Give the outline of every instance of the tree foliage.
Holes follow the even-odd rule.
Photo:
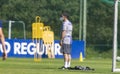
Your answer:
[[[112,5],[110,5],[106,3],[101,2],[100,0],[96,0],[95,2],[95,0],[91,0],[88,7],[88,28],[87,26],[88,30],[87,28],[88,32],[88,40],[91,40],[88,42],[92,42],[94,44],[104,44],[111,43],[113,34],[113,15],[114,17],[113,13],[114,14]]]
[[[56,36],[57,40],[59,35],[61,22],[59,20],[61,12],[65,10],[66,11],[70,12],[69,14],[71,15],[71,19],[74,24],[74,25],[79,23],[79,0],[73,0],[75,1],[71,0],[72,1],[67,0],[63,1],[64,0],[8,0],[4,1],[6,0],[1,0],[1,5],[0,10],[1,8],[0,17],[1,15],[0,19],[5,20],[21,20],[25,22],[26,24],[26,28],[29,33],[26,33],[30,35],[27,35],[27,38],[31,38],[30,31],[31,33],[31,25],[34,21],[35,23],[35,18],[36,16],[40,16],[41,17],[41,21],[46,25],[50,25],[55,33],[55,38]]]
[[[55,39],[59,39],[61,23],[59,19],[62,11],[66,11],[69,12],[70,18],[71,22],[72,21],[74,28],[73,35],[73,39],[78,39],[79,29],[79,22],[80,4],[80,0],[0,0],[0,19],[3,20],[20,20],[25,22],[27,31],[27,38],[31,38],[31,25],[34,21],[35,23],[35,18],[36,16],[40,16],[41,17],[41,21],[46,25],[50,25],[55,33]],[[110,44],[112,43],[113,29],[113,13],[114,15],[113,9],[113,5],[110,3],[106,3],[102,0],[87,0],[87,43],[90,44]]]

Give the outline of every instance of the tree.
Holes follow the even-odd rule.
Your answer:
[[[35,23],[35,18],[36,16],[40,16],[41,18],[41,22],[45,23],[45,25],[47,25],[51,26],[53,31],[54,31],[55,35],[55,39],[59,39],[60,33],[60,28],[62,23],[61,23],[59,19],[62,11],[68,11],[70,16],[70,20],[72,21],[74,27],[73,32],[73,39],[78,39],[79,35],[78,36],[79,28],[79,10],[80,10],[79,6],[80,0],[5,0],[1,0],[0,3],[0,11],[1,9],[0,16],[1,16],[0,19],[5,20],[20,20],[25,22],[26,26],[27,34],[27,38],[31,38],[31,26],[34,21]],[[88,0],[87,5],[88,3],[87,7],[88,11],[87,9],[87,44],[110,44],[112,43],[113,21],[113,8],[111,3],[106,3],[102,0]],[[18,28],[20,27],[15,27]],[[119,35],[120,37],[120,34],[118,34]]]

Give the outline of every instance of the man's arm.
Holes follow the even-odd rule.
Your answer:
[[[64,30],[63,29],[61,36],[60,45],[62,45],[63,41],[63,39],[65,36],[66,31]]]

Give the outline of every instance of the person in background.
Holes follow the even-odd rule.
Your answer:
[[[71,64],[71,51],[72,37],[72,32],[73,28],[72,24],[69,20],[68,17],[69,17],[68,13],[64,12],[63,12],[60,19],[63,23],[62,25],[61,38],[60,43],[61,47],[60,51],[61,51],[62,54],[63,52],[64,60],[64,67],[63,65],[62,69],[66,69],[70,68]]]
[[[5,60],[6,60],[7,56],[5,44],[5,40],[2,28],[2,21],[0,19],[0,39],[2,46],[3,52],[2,59]]]

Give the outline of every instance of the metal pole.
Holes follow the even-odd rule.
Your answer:
[[[11,21],[9,21],[9,26],[8,35],[8,39],[11,39]]]
[[[113,55],[112,68],[113,73],[114,72],[116,67],[116,63],[117,51],[117,31],[118,17],[118,0],[114,0],[114,32],[113,45]]]
[[[26,39],[26,35],[25,24],[23,21],[18,21],[23,24],[24,34],[24,39]]]
[[[16,22],[14,21],[9,21],[9,26],[8,35],[8,39],[11,39],[11,29],[12,23]]]
[[[83,5],[83,0],[80,0],[80,17],[79,21],[80,19],[79,24],[79,40],[82,40],[81,36],[82,38],[82,25],[83,21],[82,23],[83,17],[83,7],[82,9]]]
[[[24,39],[26,39],[26,35],[25,24],[26,23],[22,22],[23,23],[24,33]]]
[[[83,11],[84,9],[83,14],[84,14],[83,17],[83,39],[85,43],[84,44],[84,48],[86,53],[86,32],[87,28],[86,30],[87,24],[87,0],[84,0],[84,1],[83,5],[84,3],[83,7],[84,5],[83,9],[84,7]]]

